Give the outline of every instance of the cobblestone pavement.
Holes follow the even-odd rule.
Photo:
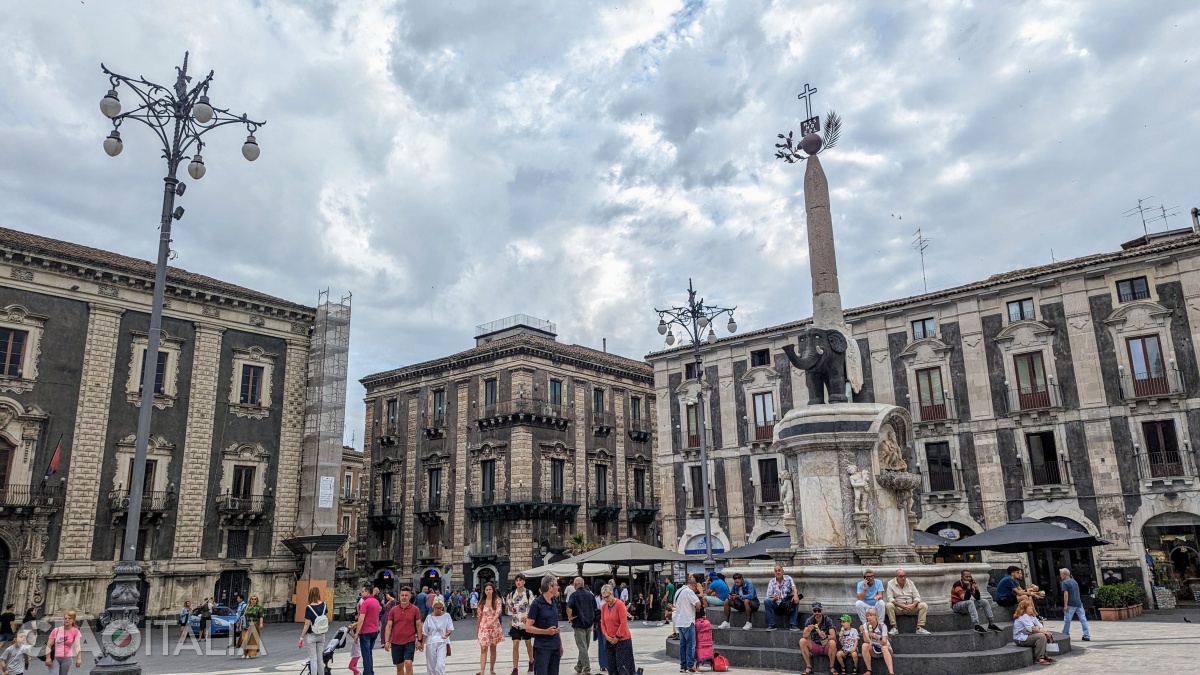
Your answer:
[[[1155,672],[1170,673],[1195,672],[1200,656],[1200,610],[1187,610],[1171,614],[1147,615],[1139,619],[1116,622],[1091,621],[1092,643],[1082,643],[1078,624],[1073,626],[1073,652],[1050,667],[1032,666],[1025,671],[1097,675],[1122,675],[1143,670],[1151,663]],[[269,653],[259,660],[247,661],[221,654],[199,655],[194,649],[163,657],[161,644],[155,646],[158,654],[139,657],[144,671],[149,675],[229,675],[247,673],[299,673],[304,664],[296,645],[297,627],[289,625],[269,625],[263,639]],[[646,675],[673,675],[678,672],[678,663],[665,657],[664,642],[670,627],[644,626],[637,621],[631,627],[634,639],[637,665],[645,669]],[[479,650],[474,640],[474,621],[456,622],[452,654],[447,663],[447,673],[472,675],[478,671]],[[565,652],[560,673],[571,675],[575,659],[575,649],[568,625],[563,623]],[[511,675],[511,643],[507,642],[499,648],[496,675]],[[395,672],[387,652],[376,649],[376,675],[391,675]],[[332,664],[334,675],[348,675],[349,649],[338,650]],[[414,669],[415,674],[425,673],[424,655],[418,652]],[[776,675],[779,671],[739,669],[757,675]],[[596,645],[593,641],[591,650],[593,673],[597,672]],[[44,668],[36,663],[30,670],[31,675],[44,672]],[[526,675],[526,662],[522,655],[520,675]],[[1051,621],[1050,627],[1061,630],[1061,622]],[[84,673],[91,667],[85,659]],[[1193,623],[1183,622],[1185,614]]]

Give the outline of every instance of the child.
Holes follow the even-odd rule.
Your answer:
[[[351,634],[349,639],[350,645],[350,659],[348,667],[352,674],[353,675],[361,675],[358,667],[361,657],[361,647],[356,635]]]
[[[858,648],[859,633],[852,625],[852,617],[844,613],[840,618],[842,628],[839,634],[840,648],[836,653],[836,659],[838,668],[843,675],[858,672]],[[845,662],[847,655],[853,661],[854,671],[848,671]]]
[[[0,671],[5,675],[24,675],[29,664],[29,654],[32,648],[26,644],[27,630],[21,630],[15,635],[14,640],[0,655]]]
[[[332,675],[332,670],[330,664],[336,650],[345,647],[348,641],[352,644],[351,654],[352,656],[349,668],[356,675],[358,675],[357,667],[358,651],[358,641],[351,636],[351,626],[347,625],[339,629],[327,642],[323,652],[322,658],[324,665],[324,671],[325,675]]]

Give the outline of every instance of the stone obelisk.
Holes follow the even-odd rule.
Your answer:
[[[846,328],[839,288],[828,183],[817,154],[810,154],[806,161],[804,185],[813,305],[813,326],[821,328],[836,328],[845,332]]]

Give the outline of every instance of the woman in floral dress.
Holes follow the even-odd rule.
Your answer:
[[[489,582],[485,586],[476,612],[478,621],[477,626],[477,638],[481,649],[480,660],[480,670],[476,675],[484,675],[485,672],[496,675],[495,670],[497,647],[504,639],[501,626],[502,604],[493,584]],[[490,672],[487,667],[489,655],[491,660]]]

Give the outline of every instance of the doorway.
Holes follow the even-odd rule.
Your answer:
[[[1185,511],[1158,515],[1149,519],[1142,530],[1143,539],[1154,585],[1168,588],[1175,595],[1177,603],[1194,605],[1200,603],[1200,516]]]
[[[1046,605],[1055,617],[1061,617],[1062,592],[1058,570],[1064,568],[1070,569],[1072,577],[1078,582],[1082,595],[1089,595],[1097,585],[1096,567],[1092,548],[1074,548],[1068,549],[1050,548],[1036,550],[1030,559],[1031,568],[1030,581],[1046,593]],[[1060,517],[1043,518],[1042,520],[1078,532],[1089,533],[1085,527],[1072,519]]]
[[[248,572],[240,570],[230,570],[221,573],[216,585],[214,597],[217,603],[236,609],[237,604],[236,599],[239,594],[244,598],[248,597],[250,585]]]

